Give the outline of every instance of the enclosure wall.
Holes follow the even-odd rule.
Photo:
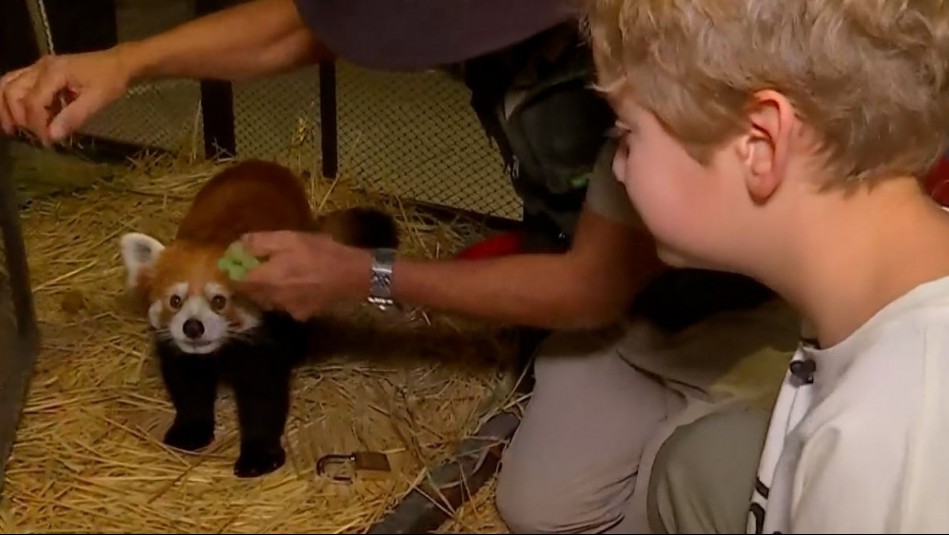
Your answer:
[[[519,219],[521,207],[494,147],[489,143],[469,105],[468,89],[439,71],[402,73],[372,71],[342,61],[336,64],[335,84],[339,179],[404,198],[505,218]],[[308,164],[318,174],[322,166],[319,69],[314,65],[295,72],[232,85],[234,147],[238,157],[257,157]],[[103,111],[86,124],[81,133],[113,141],[174,151],[202,151],[205,125],[202,116],[200,83],[192,80],[171,80],[137,86],[124,98]],[[125,41],[149,36],[190,20],[204,10],[228,7],[217,0],[95,0],[77,11],[74,3],[57,0],[24,0],[46,4],[55,52],[71,52],[104,46],[107,40]],[[99,27],[98,37],[75,33],[75,27]]]

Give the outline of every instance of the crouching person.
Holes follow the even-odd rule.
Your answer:
[[[673,430],[733,401],[733,395],[713,388],[732,367],[766,348],[793,350],[799,321],[796,315],[770,291],[748,277],[699,269],[671,270],[659,260],[653,240],[616,177],[613,161],[626,142],[615,135],[615,112],[590,84],[595,81],[592,55],[572,21],[541,32],[510,47],[452,66],[451,72],[471,87],[474,110],[498,145],[524,206],[528,250],[522,254],[472,261],[450,259],[422,260],[380,251],[352,250],[319,236],[294,237],[265,233],[247,236],[247,249],[270,258],[247,277],[243,289],[252,297],[281,308],[316,314],[337,300],[405,303],[551,331],[533,358],[534,390],[524,409],[522,421],[503,457],[498,484],[498,508],[511,530],[523,533],[643,532],[647,527],[644,500],[649,463],[657,447]]]
[[[844,533],[946,532],[949,528],[949,455],[949,384],[949,216],[920,184],[920,179],[945,150],[949,137],[949,3],[884,0],[875,2],[806,0],[792,2],[589,0],[586,4],[600,87],[616,111],[623,134],[613,167],[666,263],[678,267],[700,267],[750,275],[773,289],[803,316],[803,329],[775,402],[762,411],[732,406],[679,427],[659,448],[649,476],[646,509],[650,527],[655,532]]]

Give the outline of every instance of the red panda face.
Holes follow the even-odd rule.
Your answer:
[[[148,304],[148,320],[160,339],[171,340],[182,352],[194,354],[211,354],[229,340],[250,339],[260,322],[260,310],[250,302],[234,295],[225,274],[218,269],[217,262],[225,248],[176,242],[166,247],[156,240],[144,234],[130,233],[122,237],[121,244],[122,255],[127,274],[127,286]]]

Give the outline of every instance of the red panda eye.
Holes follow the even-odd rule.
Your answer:
[[[179,309],[182,304],[182,300],[180,296],[176,295],[172,295],[170,298],[170,303],[169,301],[170,306],[174,309]]]
[[[211,303],[213,309],[217,311],[222,310],[226,306],[227,302],[225,297],[217,295],[212,298]]]

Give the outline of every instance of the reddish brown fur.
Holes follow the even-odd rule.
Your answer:
[[[213,442],[215,435],[214,401],[219,380],[231,383],[239,412],[240,454],[232,469],[238,477],[255,477],[272,472],[284,464],[286,455],[280,441],[288,417],[292,369],[306,356],[307,336],[304,324],[281,312],[261,314],[250,302],[241,302],[217,264],[228,246],[250,232],[286,230],[325,232],[337,240],[353,246],[395,246],[399,241],[393,220],[383,214],[367,209],[340,210],[314,221],[302,182],[285,167],[260,161],[249,161],[235,165],[212,178],[196,195],[173,240],[161,250],[149,237],[133,235],[122,239],[123,256],[130,268],[139,270],[137,297],[148,297],[148,317],[156,332],[153,343],[159,359],[161,375],[175,408],[175,419],[162,440],[166,445],[195,452]],[[181,345],[181,337],[191,337],[185,323],[176,320],[197,320],[201,326],[210,322],[214,329],[216,346],[207,350],[190,352]],[[176,286],[186,282],[188,292],[205,299],[189,301]],[[178,298],[187,306],[179,309]],[[224,326],[221,315],[231,324]]]
[[[174,239],[165,249],[151,270],[143,270],[137,282],[139,296],[150,304],[161,297],[175,283],[187,282],[191,293],[199,292],[212,281],[231,291],[230,281],[216,264],[229,245],[246,233],[279,230],[325,232],[341,243],[357,246],[394,246],[395,236],[390,237],[389,221],[380,221],[361,209],[337,210],[314,219],[302,181],[287,168],[275,163],[258,160],[247,160],[223,170],[206,183],[197,194],[181,223]],[[234,314],[234,307],[229,303],[224,315]],[[165,307],[165,314],[172,313]]]
[[[235,165],[223,171],[210,180],[195,197],[191,208],[182,221],[175,240],[221,246],[226,246],[241,237],[244,233],[277,230],[311,230],[313,218],[302,181],[288,169],[277,164],[256,160],[250,160]]]
[[[155,267],[155,273],[148,298],[151,303],[163,297],[162,293],[168,290],[172,285],[182,282],[188,283],[188,296],[200,295],[208,283],[214,282],[230,290],[230,282],[226,275],[217,266],[218,259],[223,255],[225,248],[211,245],[197,245],[186,242],[175,242],[159,257]],[[232,325],[239,322],[236,305],[238,297],[231,295],[221,313]],[[166,306],[161,311],[161,321],[163,325],[169,322],[175,311]],[[245,309],[248,303],[244,303]]]
[[[188,281],[191,293],[202,291],[207,283],[215,282],[228,289],[230,280],[217,268],[217,262],[230,244],[249,232],[281,230],[305,231],[313,229],[313,218],[302,182],[288,169],[277,164],[256,160],[249,160],[237,164],[221,172],[208,181],[195,197],[180,225],[175,238],[161,254],[151,272],[143,272],[139,281],[140,292],[151,302],[159,298],[172,284]]]
[[[314,224],[317,231],[329,234],[337,241],[347,244],[355,244],[360,242],[365,229],[360,223],[360,216],[357,211],[349,210],[341,210],[319,216]]]

